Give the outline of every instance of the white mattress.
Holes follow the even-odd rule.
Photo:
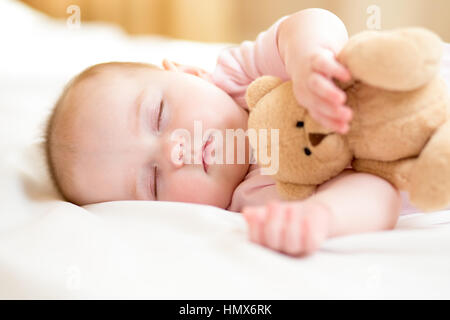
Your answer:
[[[348,236],[327,241],[321,250],[312,256],[302,259],[291,258],[252,244],[247,239],[245,222],[240,215],[208,206],[177,203],[119,201],[81,207],[59,200],[47,177],[40,147],[39,127],[66,81],[76,73],[91,64],[110,60],[160,62],[163,57],[212,69],[218,52],[226,45],[184,42],[155,37],[131,39],[112,26],[82,24],[81,30],[68,30],[63,23],[56,23],[18,3],[7,0],[0,2],[0,35],[2,51],[0,63],[0,145],[2,152],[0,165],[0,298],[158,298],[209,299],[396,298],[450,298],[450,212],[408,215],[401,218],[396,229],[392,231]]]

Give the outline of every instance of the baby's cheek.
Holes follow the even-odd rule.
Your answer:
[[[224,208],[228,205],[229,199],[218,183],[213,180],[209,177],[200,177],[194,175],[190,176],[180,176],[173,180],[165,191],[164,198],[160,200],[186,202],[204,204],[218,206]]]

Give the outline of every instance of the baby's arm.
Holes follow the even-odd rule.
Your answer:
[[[286,70],[294,83],[294,93],[299,103],[308,109],[311,116],[323,126],[341,133],[348,132],[348,123],[351,119],[352,114],[351,109],[344,105],[346,98],[345,93],[333,84],[332,78],[335,78],[345,82],[351,78],[349,71],[336,60],[336,56],[348,40],[348,35],[344,24],[337,16],[330,12],[322,9],[313,8],[300,11],[290,16],[280,24],[278,32],[278,44],[280,55],[284,62]]]
[[[300,104],[308,108],[313,118],[326,127],[341,132],[345,131],[351,118],[351,110],[343,105],[345,101],[345,93],[334,85],[331,78],[336,78],[343,81],[349,80],[350,72],[336,61],[335,56],[345,44],[348,38],[346,28],[340,19],[331,12],[321,9],[306,9],[280,19],[266,31],[260,33],[254,42],[244,41],[241,45],[224,50],[219,56],[216,67],[211,77],[211,81],[231,96],[240,106],[247,108],[244,97],[248,85],[257,78],[264,75],[271,75],[279,77],[284,81],[292,80],[294,84],[294,92]]]
[[[401,207],[401,199],[398,191],[386,181],[373,175],[346,170],[338,176],[320,186],[314,195],[303,201],[273,203],[267,206],[244,208],[243,213],[248,224],[250,240],[276,250],[293,255],[300,255],[310,253],[317,249],[326,238],[364,232],[370,232],[391,229],[395,227]]]

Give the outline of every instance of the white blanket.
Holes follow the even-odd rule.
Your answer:
[[[315,255],[302,259],[291,258],[250,243],[247,239],[245,222],[240,215],[208,206],[177,203],[119,201],[79,207],[59,200],[47,176],[40,146],[39,134],[42,122],[66,81],[82,69],[94,63],[115,60],[159,63],[163,57],[212,69],[218,52],[226,45],[184,42],[155,37],[131,39],[112,26],[82,24],[81,30],[68,30],[63,22],[54,22],[18,3],[7,0],[0,3],[0,38],[2,42],[2,59],[0,63],[0,145],[2,152],[0,165],[0,298],[183,298],[187,299],[374,298],[450,298],[450,212],[402,216],[395,231],[355,235],[329,240]]]

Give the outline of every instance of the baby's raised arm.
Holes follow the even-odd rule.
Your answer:
[[[336,60],[336,56],[348,40],[348,35],[344,24],[337,16],[326,10],[313,8],[300,11],[290,16],[282,22],[279,28],[278,43],[280,54],[284,62],[286,70],[293,82],[294,93],[299,103],[304,106],[315,120],[324,126],[337,132],[344,133],[348,131],[348,123],[351,119],[352,114],[351,109],[344,105],[346,98],[346,94],[333,83],[333,78],[346,82],[351,78],[349,71]]]
[[[346,28],[340,19],[331,12],[321,9],[306,9],[279,20],[266,31],[259,34],[254,42],[246,41],[237,47],[226,49],[219,57],[216,68],[211,78],[214,83],[225,91],[237,101],[242,107],[246,107],[244,97],[247,86],[258,77],[265,75],[273,75],[285,80],[292,79],[294,86],[294,92],[299,103],[308,109],[312,117],[322,125],[338,132],[343,133],[348,130],[348,123],[351,119],[352,114],[350,109],[344,105],[346,98],[345,93],[334,85],[332,77],[346,82],[350,79],[350,75],[346,68],[336,61],[336,56],[348,39]]]
[[[319,248],[320,244],[327,238],[363,232],[369,232],[392,229],[396,225],[401,206],[401,200],[399,192],[385,180],[373,175],[346,170],[338,176],[321,185],[313,196],[303,201],[273,203],[266,206],[244,208],[243,212],[248,225],[250,240],[278,251],[293,255],[300,255],[310,253]]]

